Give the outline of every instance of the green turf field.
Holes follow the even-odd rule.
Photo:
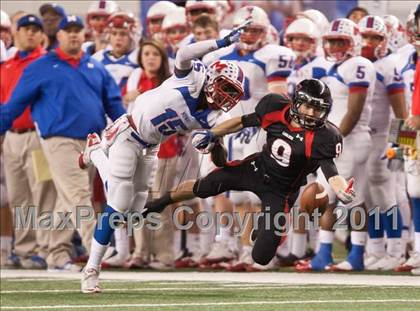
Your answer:
[[[251,310],[255,311],[274,310],[382,310],[420,310],[420,287],[408,286],[388,286],[378,287],[355,285],[313,285],[269,284],[204,282],[177,282],[105,281],[101,282],[104,292],[101,294],[87,295],[79,293],[79,282],[75,280],[37,280],[1,279],[1,310],[89,310],[94,309],[119,310],[183,310]]]

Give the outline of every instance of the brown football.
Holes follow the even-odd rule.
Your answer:
[[[227,151],[222,142],[218,141],[220,142],[216,142],[212,150],[211,151],[211,159],[214,164],[218,167],[222,167],[226,164],[227,160]]]
[[[327,192],[322,185],[317,182],[313,182],[305,187],[300,199],[300,205],[301,209],[305,211],[310,214],[311,214],[314,209],[318,208],[322,211],[328,204],[329,200]]]

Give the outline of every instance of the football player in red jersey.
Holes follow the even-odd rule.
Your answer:
[[[307,79],[298,84],[292,100],[282,95],[269,94],[262,98],[255,108],[255,112],[228,120],[211,130],[200,130],[193,133],[192,143],[197,150],[204,153],[210,151],[223,135],[239,131],[245,127],[260,126],[267,132],[267,141],[262,151],[249,156],[243,160],[229,162],[200,179],[183,183],[174,191],[146,204],[143,215],[153,212],[161,212],[167,205],[196,197],[205,198],[219,194],[229,190],[244,191],[253,191],[262,201],[262,215],[259,219],[252,256],[255,262],[262,265],[267,265],[274,256],[281,239],[285,222],[285,217],[278,217],[278,213],[287,213],[289,206],[292,206],[297,197],[300,187],[306,183],[306,176],[320,168],[339,199],[346,204],[352,201],[355,195],[351,184],[338,174],[334,161],[342,149],[342,137],[337,128],[327,120],[332,104],[329,88],[321,81],[314,79]]]

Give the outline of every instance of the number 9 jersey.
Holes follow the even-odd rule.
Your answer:
[[[260,101],[256,107],[255,112],[259,125],[267,132],[267,141],[261,154],[261,166],[266,174],[278,183],[281,191],[290,192],[297,191],[301,185],[305,184],[307,175],[316,171],[319,167],[319,161],[322,160],[332,159],[338,156],[342,150],[342,137],[337,128],[331,122],[326,122],[325,125],[312,131],[297,127],[293,127],[290,123],[289,112],[290,114],[290,99],[282,95],[274,94],[268,94]],[[243,116],[243,122],[247,125],[246,119],[254,114]]]
[[[179,78],[174,74],[158,87],[142,94],[136,99],[132,115],[133,120],[142,139],[149,144],[157,144],[161,143],[173,134],[178,133],[184,134],[194,129],[205,128],[210,128],[226,119],[226,114],[221,110],[213,110],[207,107],[198,111],[197,107],[201,101],[200,97],[206,78],[207,69],[201,61],[193,61],[193,66],[190,72],[186,76]]]

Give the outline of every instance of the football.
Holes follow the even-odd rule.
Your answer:
[[[318,208],[322,211],[328,204],[329,200],[327,192],[322,185],[317,182],[313,182],[305,187],[300,199],[300,204],[301,210],[311,214],[314,209]]]

